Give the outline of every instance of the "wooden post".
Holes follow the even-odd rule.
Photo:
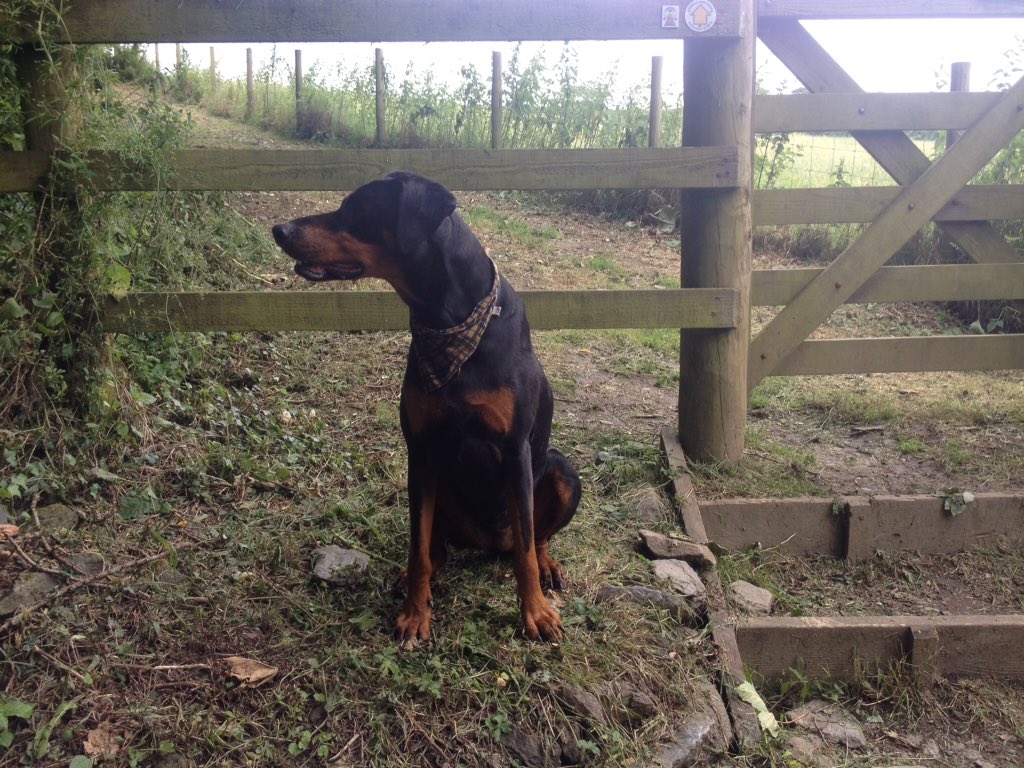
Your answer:
[[[153,44],[154,49],[155,61],[155,67],[158,73],[160,73],[160,61],[159,46],[158,42]]]
[[[176,43],[175,46],[176,65],[175,72],[176,77],[180,77],[181,73],[182,65],[182,48],[180,43]]]
[[[376,116],[376,144],[380,147],[384,146],[385,136],[385,69],[382,48],[375,48],[375,94]]]
[[[660,146],[661,118],[662,113],[661,90],[663,56],[653,56],[651,64],[650,105],[649,134],[648,146],[652,148]]]
[[[502,57],[500,51],[493,51],[492,56],[492,77],[491,100],[491,149],[499,149],[502,143],[501,136],[503,92],[502,79]]]
[[[959,92],[970,91],[970,62],[954,62],[951,67],[951,71],[950,92]],[[946,132],[946,149],[953,145],[962,132],[960,131],[950,130]]]
[[[209,68],[211,92],[215,91],[216,87],[216,74],[215,51],[214,46],[210,46],[210,61]]]
[[[682,262],[681,284],[684,288],[715,287],[738,289],[738,323],[735,329],[720,331],[683,330],[681,336],[679,411],[679,437],[687,456],[700,461],[739,460],[743,454],[747,397],[747,361],[750,331],[750,287],[752,263],[752,110],[754,91],[754,0],[740,0],[738,14],[749,22],[740,39],[691,38],[684,45],[684,146],[738,146],[740,165],[738,185],[735,189],[686,191],[681,194]]]
[[[295,69],[294,73],[295,87],[295,100],[296,106],[295,110],[296,122],[296,132],[298,132],[302,122],[302,73],[301,50],[296,48],[295,53]]]
[[[246,83],[246,99],[245,120],[248,121],[252,119],[254,108],[254,84],[252,48],[246,48],[246,64],[247,68]]]

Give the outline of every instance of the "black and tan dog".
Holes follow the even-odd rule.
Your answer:
[[[408,479],[411,537],[407,568],[400,578],[408,591],[394,629],[399,639],[415,641],[429,638],[432,600],[430,577],[445,561],[447,544],[511,554],[525,634],[532,639],[559,639],[562,629],[559,615],[543,595],[542,587],[562,587],[562,568],[548,553],[549,538],[573,518],[582,492],[578,475],[565,456],[549,446],[553,407],[552,390],[535,354],[522,301],[498,271],[473,233],[456,212],[456,198],[439,183],[402,171],[364,185],[347,196],[337,211],[297,219],[273,227],[275,242],[296,261],[295,272],[312,281],[384,278],[410,307],[412,338],[401,396],[401,425],[409,453]]]

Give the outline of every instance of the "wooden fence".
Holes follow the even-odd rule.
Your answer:
[[[808,18],[1012,17],[1024,14],[1019,4],[1005,0],[863,0],[855,5],[831,0],[725,0],[676,6],[640,5],[629,0],[523,0],[494,11],[492,4],[442,0],[428,4],[395,0],[385,19],[374,0],[328,3],[311,0],[253,0],[241,6],[204,0],[176,3],[109,0],[75,5],[66,12],[62,35],[77,43],[188,42],[551,40],[679,39],[684,46],[684,147],[613,150],[190,150],[169,153],[170,176],[132,181],[132,189],[243,190],[345,190],[398,168],[419,171],[457,190],[514,189],[679,188],[683,190],[682,289],[668,291],[527,293],[535,328],[672,327],[683,328],[678,431],[688,455],[700,459],[737,459],[742,454],[748,391],[767,376],[853,372],[998,369],[1024,367],[1024,335],[807,341],[808,336],[841,304],[852,302],[1024,299],[1024,267],[1015,249],[987,222],[1024,217],[1024,186],[964,186],[1024,125],[1024,81],[1003,93],[865,94],[799,23]],[[108,307],[103,324],[109,331],[190,330],[380,329],[405,327],[404,311],[390,294],[302,293],[135,294]],[[848,130],[894,178],[900,187],[752,192],[751,148],[753,132]],[[756,225],[803,224],[870,221],[862,236],[825,269],[751,271],[751,230]],[[882,267],[898,248],[931,220],[976,263],[965,266]],[[0,192],[34,191],[49,174],[52,143],[37,132],[26,151],[0,153]],[[758,35],[807,87],[807,95],[753,97],[755,20]],[[964,130],[958,141],[933,164],[903,132],[917,127]],[[122,159],[98,152],[92,160],[99,188],[123,188]],[[750,339],[750,304],[784,307],[756,338]],[[0,18],[0,29],[20,29],[9,19]],[[30,30],[16,40],[31,45]]]

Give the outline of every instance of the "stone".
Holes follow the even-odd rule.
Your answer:
[[[596,597],[596,602],[613,602],[621,599],[641,605],[655,607],[666,611],[680,623],[691,626],[703,626],[704,618],[700,611],[680,595],[646,587],[636,586],[616,586],[608,585],[601,588]]]
[[[659,714],[659,709],[653,698],[647,693],[631,683],[623,681],[606,683],[601,690],[602,694],[610,703],[609,711],[613,719],[622,724],[634,724],[641,723],[654,717]]]
[[[92,552],[81,552],[70,557],[69,560],[85,576],[94,576],[102,572],[105,568],[105,561],[103,557],[100,553]]]
[[[77,525],[79,519],[77,514],[74,510],[67,506],[62,504],[53,504],[36,510],[41,530],[48,530],[71,529]]]
[[[57,589],[60,585],[60,581],[52,575],[39,572],[31,572],[20,575],[15,582],[13,587],[0,601],[0,616],[9,616],[24,608],[33,604],[46,594]]]
[[[733,741],[734,735],[731,721],[724,701],[717,687],[708,680],[699,678],[694,681],[695,692],[699,695],[693,699],[693,708],[709,715],[714,719],[716,728],[708,735],[707,748],[718,753],[726,753]]]
[[[702,603],[706,598],[706,590],[704,585],[697,574],[689,564],[683,560],[667,559],[654,561],[654,572],[657,577],[671,582],[675,590],[692,600]]]
[[[770,614],[774,601],[774,597],[770,591],[745,581],[735,581],[730,584],[730,590],[732,601],[739,609],[749,614],[757,614],[766,615]]]
[[[502,736],[500,741],[526,768],[546,768],[550,763],[548,754],[541,742],[537,737],[522,730],[518,726],[514,726],[512,730]]]
[[[561,727],[558,733],[557,744],[560,760],[559,765],[578,765],[583,759],[582,751],[579,746],[579,741],[583,736],[582,729],[572,727],[567,724]]]
[[[717,561],[709,547],[689,540],[674,538],[649,530],[640,530],[638,533],[641,549],[647,556],[653,559],[673,559],[684,560],[694,568],[699,569],[714,567]]]
[[[662,523],[669,519],[668,507],[661,491],[653,487],[646,490],[643,496],[638,500],[635,510],[638,522],[646,524]]]
[[[787,712],[787,721],[793,726],[817,735],[826,742],[846,749],[863,748],[868,744],[862,727],[854,718],[841,709],[823,700],[816,699]]]
[[[358,577],[365,573],[369,569],[370,557],[364,553],[339,547],[335,545],[328,545],[317,549],[313,552],[313,577],[317,580],[337,585],[343,585],[348,584],[353,576]]]
[[[0,504],[0,525],[9,523],[9,510],[4,504]]]
[[[684,768],[698,764],[703,754],[703,746],[715,728],[715,719],[705,712],[694,712],[687,717],[683,724],[675,733],[671,739],[662,749],[655,759],[655,765],[661,768]]]
[[[586,718],[601,725],[608,726],[608,720],[605,710],[597,696],[589,691],[566,684],[562,684],[556,691],[556,695],[567,707],[572,713],[579,717]]]
[[[933,739],[928,739],[922,744],[921,749],[922,755],[927,758],[936,759],[942,757],[942,751],[937,742]]]
[[[823,740],[811,734],[805,735],[794,735],[789,738],[788,743],[789,751],[794,759],[802,766],[809,768],[830,768],[832,764],[831,759],[824,754],[826,748]]]

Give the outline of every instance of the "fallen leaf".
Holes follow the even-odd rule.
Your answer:
[[[751,705],[757,715],[759,723],[762,729],[766,731],[774,737],[777,737],[779,733],[779,726],[777,721],[773,714],[768,710],[766,705],[754,687],[750,682],[745,682],[735,687],[736,692],[742,700]]]
[[[0,535],[7,536],[13,538],[19,534],[20,530],[18,526],[11,524],[0,524]]]
[[[88,732],[83,745],[85,754],[89,756],[112,756],[118,753],[120,746],[118,740],[120,735],[112,730],[109,724],[105,723]]]
[[[245,657],[232,656],[226,659],[231,668],[230,672],[231,676],[240,681],[244,687],[256,688],[261,686],[270,680],[278,673],[279,669]]]

